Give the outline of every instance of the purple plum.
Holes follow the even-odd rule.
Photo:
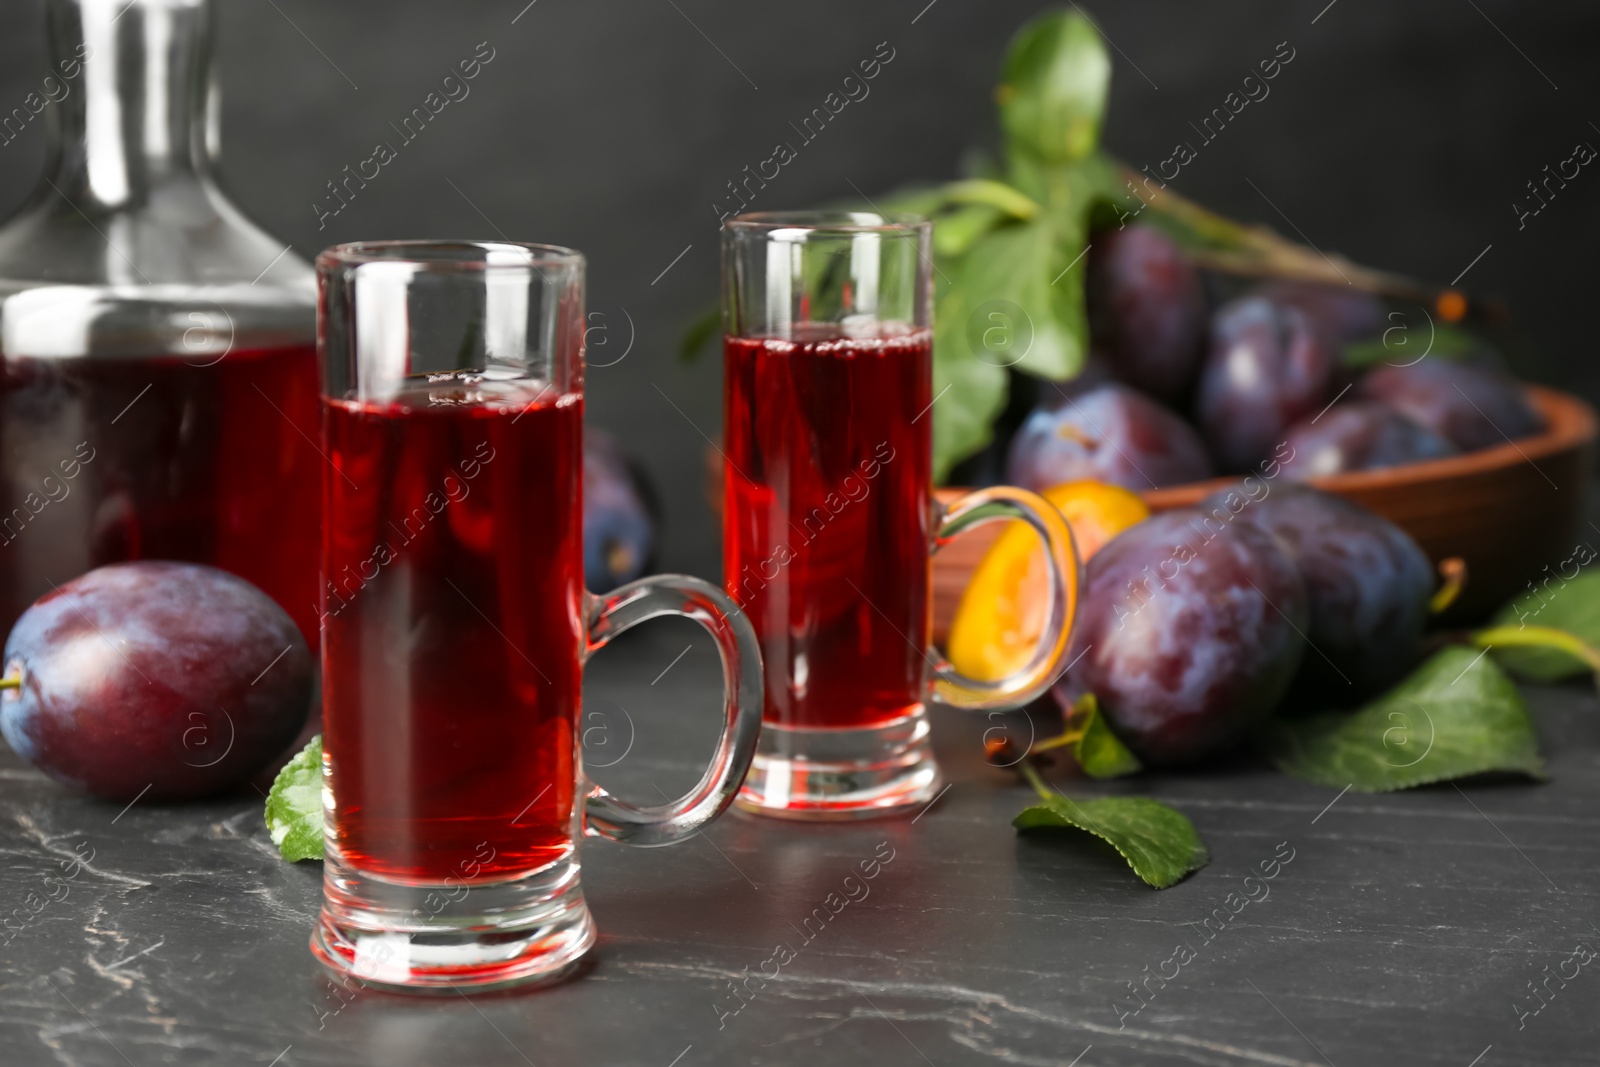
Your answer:
[[[1326,412],[1295,424],[1286,433],[1287,450],[1281,465],[1282,477],[1297,481],[1360,470],[1371,470],[1459,454],[1453,443],[1384,405],[1361,400],[1337,404]]]
[[[66,583],[34,603],[13,627],[3,652],[5,677],[21,683],[0,693],[0,732],[19,756],[60,782],[118,801],[187,799],[215,793],[248,779],[284,750],[307,719],[313,686],[312,664],[305,640],[288,614],[263,592],[238,577],[207,566],[158,560],[107,565]]]
[[[1159,514],[1120,533],[1091,558],[1069,658],[1071,668],[1055,690],[1060,702],[1086,691],[1094,693],[1115,733],[1148,765],[1172,765],[1194,763],[1233,746],[1270,713],[1292,681],[1304,653],[1308,603],[1304,583],[1290,556],[1274,536],[1247,523],[1218,521],[1192,508]]]
[[[1201,372],[1197,401],[1197,418],[1214,458],[1229,471],[1246,471],[1272,453],[1290,426],[1324,406],[1335,365],[1334,352],[1299,309],[1258,297],[1244,297],[1223,306],[1213,318],[1209,351]]]
[[[1385,327],[1384,305],[1375,295],[1344,285],[1327,285],[1288,279],[1268,281],[1256,289],[1254,293],[1281,305],[1293,306],[1301,312],[1336,351],[1346,343],[1377,337]]]
[[[1175,413],[1125,385],[1113,382],[1067,387],[1035,409],[1020,426],[1009,448],[1006,475],[1013,484],[1038,491],[1070,480],[1097,479],[1137,491],[1209,478],[1214,473],[1204,447],[1195,431]]]
[[[1170,403],[1182,400],[1192,383],[1203,350],[1207,305],[1199,274],[1189,258],[1163,232],[1141,224],[1095,234],[1087,263],[1086,300],[1093,344],[1106,353],[1115,374],[1128,384]]]
[[[655,542],[655,523],[649,490],[641,474],[611,435],[589,426],[584,434],[583,513],[585,586],[592,592],[604,593],[640,576],[652,559]]]
[[[1362,397],[1385,404],[1448,440],[1465,453],[1524,438],[1541,430],[1544,422],[1529,402],[1523,389],[1514,379],[1495,371],[1435,357],[1407,366],[1381,366],[1365,376],[1358,387]]]
[[[1276,485],[1252,478],[1232,489],[1212,494],[1198,505],[1209,521],[1252,525],[1271,533],[1285,546],[1303,578],[1309,597],[1309,623],[1305,630],[1309,645],[1295,687],[1295,697],[1314,706],[1344,705],[1377,692],[1399,680],[1420,659],[1435,581],[1428,556],[1405,531],[1381,516],[1333,494],[1300,485]]]

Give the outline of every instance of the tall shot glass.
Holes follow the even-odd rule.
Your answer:
[[[1068,639],[1079,566],[1068,526],[1051,504],[1021,488],[995,487],[968,494],[941,514],[932,492],[931,223],[919,217],[839,212],[749,213],[727,221],[722,229],[724,338],[724,581],[759,633],[765,666],[764,722],[755,762],[736,803],[758,813],[804,819],[852,818],[899,812],[928,802],[941,787],[924,708],[926,698],[975,709],[1020,705],[1039,695],[1053,680]],[[930,584],[932,552],[977,522],[1020,517],[1044,538],[1049,584],[1044,630],[1028,663],[995,683],[963,678],[931,647]]]
[[[673,574],[642,579],[597,598],[582,588],[582,476],[584,259],[568,249],[503,242],[388,242],[337,246],[318,257],[325,523],[321,553],[326,853],[324,907],[311,947],[323,964],[366,983],[401,990],[474,990],[555,977],[594,942],[595,929],[581,889],[576,844],[581,833],[644,846],[682,839],[726,809],[748,768],[759,728],[761,673],[756,634],[728,597],[702,581]],[[649,618],[682,614],[704,625],[719,646],[724,680],[724,728],[708,770],[687,796],[657,807],[634,808],[584,778],[578,732],[583,662],[615,635]]]

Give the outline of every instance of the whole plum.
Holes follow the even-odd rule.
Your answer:
[[[584,429],[583,499],[584,567],[586,588],[601,594],[642,575],[652,557],[655,543],[655,519],[646,482],[611,436],[593,427]]]
[[[1460,451],[1471,452],[1536,433],[1544,424],[1516,380],[1492,370],[1438,358],[1403,366],[1382,366],[1363,377],[1358,390],[1363,397],[1383,403],[1451,441]]]
[[[1061,702],[1083,692],[1094,692],[1115,733],[1146,763],[1159,766],[1192,763],[1230,747],[1270,713],[1292,681],[1304,652],[1307,602],[1304,584],[1292,560],[1273,536],[1249,524],[1217,521],[1193,508],[1159,514],[1121,533],[1089,560],[1085,595],[1080,605],[1067,676],[1055,688]]]
[[[1335,495],[1300,485],[1273,486],[1254,481],[1210,495],[1198,507],[1210,520],[1249,524],[1272,533],[1285,546],[1304,580],[1309,598],[1308,650],[1295,685],[1295,699],[1319,706],[1346,704],[1379,691],[1399,680],[1421,657],[1423,637],[1429,618],[1434,579],[1428,556],[1407,533],[1383,517]]]
[[[1338,404],[1321,415],[1297,423],[1286,432],[1287,456],[1281,464],[1281,476],[1296,481],[1353,471],[1376,469],[1459,454],[1453,443],[1384,405],[1362,400]]]
[[[1331,286],[1295,280],[1282,279],[1265,283],[1255,290],[1256,294],[1279,304],[1296,307],[1307,317],[1313,327],[1336,349],[1349,342],[1376,337],[1382,332],[1385,322],[1383,303],[1372,294],[1343,285]]]
[[[1034,410],[1017,430],[1008,453],[1006,473],[1012,484],[1038,491],[1070,481],[1091,479],[1139,490],[1210,478],[1214,471],[1199,436],[1179,416],[1149,398],[1120,383],[1108,382],[1066,388]]]
[[[72,580],[38,600],[17,621],[4,648],[5,675],[21,683],[0,693],[0,731],[18,755],[57,780],[115,800],[195,798],[246,780],[284,750],[306,720],[312,692],[312,666],[305,639],[286,612],[256,587],[219,569],[187,563],[146,561],[105,566]]]
[[[1137,388],[1169,402],[1181,400],[1192,383],[1203,349],[1206,321],[1206,301],[1199,274],[1189,258],[1163,232],[1140,224],[1096,234],[1087,257],[1086,298],[1090,329],[1096,347],[1106,352],[1115,375]]]
[[[1226,305],[1213,317],[1209,349],[1201,373],[1197,401],[1197,418],[1215,459],[1228,470],[1245,471],[1266,457],[1284,438],[1285,431],[1298,420],[1314,413],[1325,403],[1335,364],[1333,350],[1299,309],[1258,297],[1244,297]]]

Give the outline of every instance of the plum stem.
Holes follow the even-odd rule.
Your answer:
[[[24,681],[20,674],[0,678],[0,691],[11,689],[20,689]]]
[[[1031,746],[1030,752],[1045,751],[1073,744],[1082,739],[1086,732],[1086,728],[1081,727],[1076,729],[1070,729],[1057,736],[1038,742]]]
[[[1020,773],[1029,783],[1040,797],[1044,799],[1052,799],[1054,794],[1051,793],[1036,770],[1028,760],[1024,759],[1018,764]]]
[[[1140,188],[1139,199],[1159,226],[1163,218],[1178,225],[1165,228],[1184,244],[1191,259],[1201,266],[1238,275],[1293,278],[1407,300],[1431,307],[1436,315],[1450,323],[1461,321],[1472,312],[1485,321],[1500,322],[1506,317],[1501,303],[1470,298],[1454,287],[1443,288],[1404,276],[1363,267],[1341,257],[1328,255],[1286,239],[1263,226],[1249,226],[1235,222],[1177,194],[1171,187],[1151,188],[1145,175],[1126,164],[1117,163],[1118,172],[1130,188]]]
[[[1588,644],[1572,633],[1551,627],[1529,626],[1516,627],[1504,626],[1477,631],[1470,635],[1471,642],[1483,648],[1504,647],[1529,647],[1554,649],[1568,654],[1582,661],[1600,676],[1600,650]]]
[[[1440,614],[1453,604],[1466,584],[1468,575],[1466,563],[1461,557],[1450,557],[1439,561],[1437,569],[1442,581],[1430,602],[1430,610],[1432,614]]]

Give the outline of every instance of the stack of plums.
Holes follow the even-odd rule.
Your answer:
[[[1092,691],[1115,733],[1148,765],[1165,766],[1197,762],[1234,746],[1285,702],[1303,710],[1352,706],[1398,681],[1421,658],[1434,581],[1427,555],[1401,528],[1351,502],[1311,487],[1251,476],[1191,507],[1158,514],[1121,532],[1090,558],[1068,658],[1070,666],[1054,693],[1064,709]]]
[[[1493,350],[1425,356],[1432,328],[1419,311],[1390,325],[1382,301],[1358,289],[1282,281],[1267,282],[1212,309],[1201,274],[1172,240],[1156,229],[1135,225],[1096,234],[1089,253],[1087,291],[1092,353],[1086,372],[1069,384],[1045,386],[1045,399],[1024,421],[1010,443],[1005,476],[1013,484],[1038,489],[1088,477],[1142,491],[1239,472],[1294,480],[1385,467],[1479,450],[1535,433],[1542,423],[1519,384],[1499,369]],[[1394,332],[1393,352],[1357,378],[1346,368],[1345,347],[1360,342],[1377,342]]]
[[[1402,529],[1353,503],[1297,483],[1316,477],[1442,458],[1502,444],[1541,430],[1541,418],[1490,349],[1426,355],[1428,327],[1418,312],[1391,349],[1381,338],[1396,329],[1382,300],[1354,288],[1267,281],[1212,308],[1204,277],[1168,237],[1151,227],[1131,226],[1096,235],[1089,256],[1090,365],[1079,379],[1048,391],[1009,443],[1007,480],[1037,490],[1085,478],[1143,491],[1235,473],[1246,477],[1193,507],[1159,514],[1119,534],[1090,559],[1066,674],[1054,691],[1065,708],[1092,691],[1116,733],[1147,765],[1175,765],[1206,759],[1240,742],[1275,709],[1353,706],[1399,681],[1420,660],[1435,580],[1426,554]],[[1385,352],[1364,374],[1350,370],[1346,350]]]

